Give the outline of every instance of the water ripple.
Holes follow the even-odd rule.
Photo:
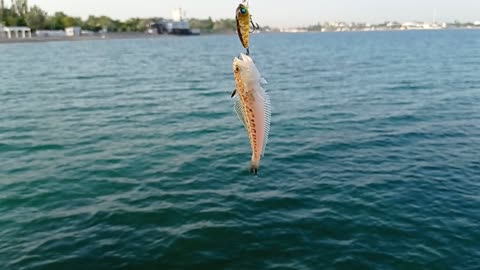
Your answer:
[[[0,261],[4,269],[423,269],[477,269],[479,256],[480,162],[480,125],[478,79],[480,35],[475,31],[289,34],[264,34],[251,36],[255,60],[267,79],[273,106],[271,139],[257,177],[248,174],[250,152],[247,137],[233,111],[229,95],[234,87],[230,63],[239,50],[235,35],[173,38],[1,45],[4,68],[0,70],[0,100],[3,106],[0,115]],[[25,80],[11,80],[20,75]]]

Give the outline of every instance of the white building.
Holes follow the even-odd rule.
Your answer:
[[[31,30],[29,27],[2,27],[2,32],[8,39],[15,38],[30,38],[32,37]]]
[[[67,27],[69,28],[65,28],[66,37],[67,36],[71,37],[76,36],[80,36],[81,34],[81,28],[79,27]]]
[[[280,29],[281,32],[290,33],[300,33],[307,32],[307,30],[306,29],[296,28],[284,28]]]
[[[480,21],[475,21],[473,24],[476,26],[480,26]]]
[[[38,30],[35,32],[36,36],[41,37],[62,37],[66,36],[65,32],[62,30]]]
[[[418,23],[414,22],[407,22],[402,24],[402,29],[405,30],[416,30],[423,29],[423,24]]]
[[[86,30],[81,30],[80,36],[81,35],[89,35],[90,36],[96,34],[92,31]]]

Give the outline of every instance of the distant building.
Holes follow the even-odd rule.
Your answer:
[[[191,30],[189,23],[186,19],[186,15],[185,11],[180,8],[172,11],[172,20],[161,19],[157,21],[150,24],[147,32],[153,34],[162,34],[183,35],[196,35],[200,33],[200,31],[196,29]]]
[[[402,29],[405,30],[416,30],[423,29],[423,22],[422,24],[415,22],[407,22],[402,24]]]
[[[81,30],[81,35],[89,35],[90,36],[96,34],[92,31],[86,30]]]
[[[79,27],[67,27],[66,29],[65,27],[65,32],[66,36],[72,37],[76,36],[80,36],[81,34],[81,28]]]
[[[29,27],[2,27],[2,32],[8,39],[17,38],[23,38],[23,39],[32,37],[31,30]]]
[[[282,28],[281,30],[280,28],[280,32],[289,33],[300,33],[307,32],[307,30],[306,29],[298,28]]]
[[[473,24],[476,26],[480,26],[480,21],[475,21]]]
[[[190,30],[188,22],[178,22],[170,20],[166,20],[162,19],[155,22],[151,23],[147,32],[153,34],[174,34],[179,35],[183,34],[187,35],[190,34]]]
[[[392,21],[394,22],[389,22],[386,24],[386,28],[387,27],[391,29],[399,29],[403,26],[398,22]]]
[[[65,37],[66,35],[65,31],[61,30],[37,30],[35,33],[37,37]]]

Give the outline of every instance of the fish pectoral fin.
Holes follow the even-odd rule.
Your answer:
[[[232,99],[236,94],[236,90],[237,92],[236,88],[234,89],[233,90],[231,96]]]
[[[268,85],[268,82],[265,78],[261,77],[260,81],[261,85]]]
[[[239,119],[246,129],[247,126],[245,120],[244,114],[243,107],[240,101],[241,100],[237,98],[235,101],[234,105],[234,109]]]

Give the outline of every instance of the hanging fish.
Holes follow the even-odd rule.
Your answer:
[[[263,86],[266,82],[261,76],[251,57],[243,54],[233,60],[233,70],[236,87],[232,94],[235,99],[234,110],[246,129],[250,143],[252,152],[251,161],[251,173],[257,174],[261,156],[263,157],[268,140],[270,127],[271,113],[271,108],[270,99]]]
[[[237,33],[241,42],[243,47],[247,50],[247,54],[249,54],[249,43],[250,25],[251,17],[247,6],[243,4],[240,4],[237,9],[236,11],[236,15]]]

